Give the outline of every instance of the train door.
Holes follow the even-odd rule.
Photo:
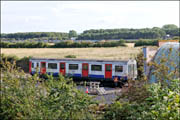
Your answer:
[[[112,64],[105,64],[105,78],[112,78]]]
[[[60,65],[60,72],[63,76],[64,74],[65,76],[66,72],[65,62],[61,62]]]
[[[88,70],[89,66],[88,63],[82,63],[82,77],[88,77]]]
[[[33,62],[29,61],[29,72],[30,74],[32,70],[31,69],[32,63]]]
[[[46,62],[41,62],[41,66],[40,70],[42,74],[45,74],[46,72]]]

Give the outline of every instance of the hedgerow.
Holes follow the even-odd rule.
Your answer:
[[[142,39],[135,41],[135,47],[140,46],[158,46],[158,40],[140,40]]]
[[[135,47],[140,46],[157,46],[158,44],[158,40],[143,40],[139,39],[141,40],[131,41],[123,41],[125,40],[113,41],[93,42],[89,42],[85,41],[81,42],[65,41],[56,43],[54,45],[50,45],[46,43],[42,42],[19,42],[15,43],[7,42],[1,42],[0,47],[3,48],[78,48],[95,47],[113,47],[122,46],[126,46],[125,43],[133,43],[131,42],[135,43]]]
[[[121,40],[120,41],[104,42],[95,42],[97,43],[91,42],[81,42],[65,41],[57,43],[53,44],[55,45],[50,45],[46,43],[40,42],[23,42],[15,43],[5,42],[1,42],[0,47],[3,48],[79,48],[94,47],[113,47],[122,46],[126,46],[125,43],[125,41]]]
[[[39,42],[19,42],[15,43],[5,42],[1,42],[0,47],[3,48],[45,48],[49,46],[47,43]]]

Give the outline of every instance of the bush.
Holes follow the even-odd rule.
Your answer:
[[[154,72],[158,80],[157,82],[152,84],[148,84],[146,83],[146,79],[142,79],[134,81],[129,82],[128,90],[127,88],[125,92],[122,93],[122,94],[117,100],[116,102],[106,109],[106,111],[104,115],[104,118],[111,119],[135,119],[160,120],[170,120],[168,119],[177,120],[179,119],[180,103],[180,93],[179,95],[180,87],[180,79],[178,79],[172,80],[176,77],[176,72],[178,73],[179,67],[177,67],[177,70],[168,73],[168,68],[173,66],[167,66],[166,64],[167,60],[170,64],[174,65],[171,61],[164,58],[161,59],[160,60],[160,64],[155,63],[151,63],[149,64],[153,66]]]
[[[180,103],[180,96],[179,92],[180,90],[179,86],[180,84],[180,80],[178,79],[176,80],[172,80],[170,86],[162,87],[161,83],[155,83],[151,85],[148,86],[147,90],[149,94],[149,96],[145,99],[139,103],[136,102],[136,100],[129,102],[118,101],[114,103],[107,108],[105,113],[104,115],[104,119],[136,119],[151,120],[155,119],[156,120],[167,120],[171,119],[173,120],[177,120],[179,119]]]
[[[3,48],[46,48],[50,46],[46,43],[40,42],[21,42],[15,43],[5,42],[1,42],[1,43],[0,47]]]
[[[0,44],[0,48],[9,48],[9,44],[11,43],[8,42],[1,42]]]
[[[179,92],[180,90],[179,86],[180,84],[180,80],[176,79],[178,80],[172,80],[170,86],[162,87],[162,84],[160,83],[151,85],[148,90],[151,94],[152,95],[148,98],[146,100],[148,108],[148,109],[145,110],[147,111],[143,111],[142,114],[145,117],[151,119],[170,119],[177,120],[179,119],[180,103],[180,96]]]
[[[138,80],[142,80],[147,79],[144,77],[146,77],[144,73],[144,57],[143,52],[139,52],[141,53],[137,54],[136,58],[135,58],[137,62],[137,74],[138,72],[137,78]]]
[[[20,59],[16,56],[12,55],[6,56],[5,54],[1,54],[0,59],[0,66],[2,67],[4,62],[6,61],[7,63],[7,61],[11,63],[12,64],[18,60]]]
[[[90,104],[94,103],[89,96],[77,90],[76,87],[72,81],[61,76],[57,79],[53,78],[52,76],[48,76],[48,80],[40,83],[39,81],[43,81],[36,75],[32,76],[26,75],[18,69],[13,65],[8,63],[4,63],[4,66],[2,74],[1,85],[1,90],[0,88],[1,96],[0,118],[5,120],[10,119],[93,119],[92,114],[89,113],[88,108]]]
[[[76,58],[76,56],[74,55],[69,55],[65,56],[65,58]]]
[[[16,61],[17,68],[18,67],[20,67],[24,72],[28,73],[29,71],[29,61],[31,57],[31,56],[27,57],[24,57]]]
[[[135,47],[140,46],[157,46],[158,44],[158,40],[139,40],[135,42]]]
[[[29,60],[31,57],[30,56],[28,57],[21,58],[21,59],[16,56],[11,56],[13,55],[7,56],[3,54],[1,54],[0,67],[0,68],[4,68],[4,66],[5,68],[4,63],[8,62],[12,64],[15,63],[17,67],[20,67],[24,72],[28,73],[29,71]]]

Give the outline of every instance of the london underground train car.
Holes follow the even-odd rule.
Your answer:
[[[131,59],[122,61],[108,60],[97,60],[77,59],[54,59],[36,58],[32,58],[29,62],[29,71],[32,75],[36,73],[37,72],[40,74],[46,74],[44,73],[51,74],[54,76],[59,76],[59,74],[61,74],[65,76],[73,77],[74,80],[78,79],[83,80],[96,81],[113,82],[115,78],[118,79],[118,82],[127,81],[127,80],[130,75],[132,79],[136,79],[137,77],[137,67],[136,60]]]

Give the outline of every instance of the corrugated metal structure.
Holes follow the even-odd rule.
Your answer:
[[[169,68],[168,73],[174,72],[178,73],[173,75],[175,76],[172,77],[177,78],[179,78],[179,72],[176,72],[180,70],[180,44],[176,42],[166,42],[168,43],[164,43],[158,50],[153,59],[153,62],[156,62],[157,64],[161,64],[161,60],[164,59],[166,59],[167,60],[165,64],[165,66],[167,66]],[[153,69],[152,68],[149,74],[149,81],[150,83],[157,82],[158,80],[154,74],[151,73],[153,73]]]

